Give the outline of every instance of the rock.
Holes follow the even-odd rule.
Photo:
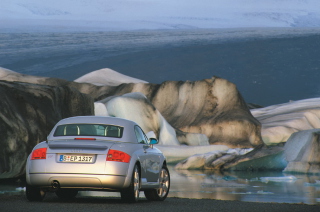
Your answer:
[[[25,162],[33,147],[38,143],[44,140],[53,127],[60,119],[72,116],[83,115],[93,115],[93,100],[88,96],[81,93],[77,90],[66,86],[58,87],[25,83],[17,82],[0,81],[0,94],[1,98],[0,105],[0,158],[0,178],[11,178],[23,175],[25,170]]]
[[[285,152],[286,160],[288,161],[288,165],[285,167],[284,172],[306,173],[309,174],[320,174],[320,129],[312,129],[314,130],[309,130],[297,132],[291,135],[291,136],[285,145]]]

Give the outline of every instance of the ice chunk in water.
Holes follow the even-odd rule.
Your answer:
[[[260,177],[261,182],[268,183],[269,181],[272,182],[294,182],[298,179],[294,176],[284,176],[282,177]]]
[[[275,194],[272,192],[268,192],[261,190],[256,193],[258,194]]]

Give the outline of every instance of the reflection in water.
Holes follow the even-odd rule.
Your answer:
[[[170,197],[194,198],[199,199],[206,198],[224,200],[235,200],[257,202],[270,202],[293,203],[320,204],[320,176],[308,175],[301,175],[285,174],[281,172],[224,172],[223,174],[219,172],[198,170],[175,170],[170,166],[171,182]]]
[[[170,165],[169,168],[171,179],[171,187],[168,197],[175,197],[201,199],[205,198],[209,199],[226,200],[235,200],[253,202],[267,202],[290,203],[320,204],[320,176],[308,175],[302,175],[284,174],[281,172],[226,172],[222,173],[208,170],[176,170]],[[85,196],[107,196],[120,197],[120,193],[106,192],[93,192],[80,192],[80,195]],[[143,192],[141,192],[139,196],[144,197]]]
[[[320,204],[320,175],[307,175],[285,174],[281,172],[225,172],[223,173],[205,170],[176,170],[171,166],[169,166],[171,181],[171,185],[169,197],[175,197],[201,199],[205,198],[221,200],[234,200],[254,202],[268,202],[291,203]],[[15,195],[20,194],[24,195],[25,191],[24,185],[0,183],[0,195]],[[120,197],[119,192],[103,192],[83,191],[78,194],[84,196],[89,196]],[[142,191],[139,196],[144,197]]]

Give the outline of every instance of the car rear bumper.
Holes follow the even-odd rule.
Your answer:
[[[130,182],[130,180],[126,179],[126,176],[108,175],[101,175],[79,174],[56,174],[38,173],[29,174],[27,178],[27,182],[29,185],[36,186],[51,188],[54,182],[58,182],[60,188],[77,188],[87,190],[91,190],[97,189],[108,190],[118,190],[129,186],[130,185],[126,182]]]

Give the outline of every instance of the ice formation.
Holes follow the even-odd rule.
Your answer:
[[[117,86],[123,83],[149,83],[147,82],[142,80],[127,76],[108,68],[104,68],[96,71],[91,72],[82,76],[75,80],[74,79],[75,82],[84,83],[89,83],[100,86],[106,85],[111,86]]]
[[[137,122],[142,128],[145,132],[154,131],[159,139],[159,143],[163,145],[180,145],[179,138],[176,133],[175,129],[166,121],[160,113],[145,96],[141,93],[136,92],[134,93],[128,93],[121,96],[112,96],[102,100],[95,103],[95,114],[100,115],[111,116],[125,118]],[[188,145],[209,145],[208,139],[205,135],[201,134],[191,134],[186,141],[183,139]]]
[[[227,145],[234,148],[245,147],[250,148],[262,144],[260,129],[260,124],[251,114],[244,100],[234,84],[224,79],[216,77],[211,77],[213,78],[191,82],[166,81],[159,85],[147,83],[125,84],[115,87],[105,86],[93,88],[89,90],[85,90],[80,87],[88,85],[78,85],[80,90],[88,94],[97,100],[101,100],[107,97],[121,95],[128,93],[139,92],[144,94],[147,98],[161,114],[169,124],[175,128],[181,130],[176,134],[182,138],[183,132],[199,134],[203,134],[207,136],[210,144]],[[185,139],[190,141],[193,134],[186,134]]]
[[[262,144],[260,132],[260,123],[253,117],[241,95],[234,84],[224,79],[216,77],[215,78],[192,82],[188,81],[184,82],[172,81],[167,81],[161,84],[137,83],[122,84],[118,86],[98,86],[88,83],[81,83],[71,82],[60,79],[40,77],[24,75],[14,72],[9,72],[4,69],[0,69],[3,73],[3,80],[16,81],[55,86],[67,86],[75,88],[81,92],[89,95],[97,101],[104,101],[107,97],[116,96],[120,96],[127,93],[132,93],[139,92],[144,94],[151,103],[160,113],[167,122],[176,129],[176,133],[180,143],[191,145],[201,144],[204,140],[208,138],[210,144],[226,145],[237,148],[242,147],[250,148]],[[163,123],[163,127],[168,126]],[[143,106],[143,104],[138,105]]]
[[[253,148],[247,149],[222,149],[220,148],[213,151],[203,153],[197,152],[199,154],[195,154],[184,160],[178,163],[175,167],[177,169],[218,169],[227,162],[235,158],[236,156],[243,155],[253,150],[251,149]]]
[[[267,183],[270,182],[286,182],[291,183],[296,181],[298,179],[294,176],[283,176],[281,177],[262,177],[260,178],[261,182]]]
[[[306,173],[311,174],[319,174],[320,164],[320,129],[312,129],[314,130],[309,130],[297,132],[292,135],[285,145],[285,154],[288,164],[284,170],[284,172]]]
[[[263,141],[268,145],[270,145],[282,142],[286,142],[293,133],[300,131],[313,129],[320,128],[320,98],[311,98],[297,101],[293,101],[286,103],[277,105],[273,105],[268,107],[256,109],[252,109],[251,112],[255,118],[259,120],[262,126],[261,131]]]
[[[320,128],[320,98],[307,99],[253,110],[249,111],[244,110],[245,104],[234,85],[220,78],[216,78],[193,82],[166,82],[160,85],[154,85],[147,83],[132,83],[119,86],[96,86],[91,84],[70,82],[64,80],[24,75],[0,67],[0,78],[3,80],[55,86],[66,86],[90,95],[94,98],[101,100],[94,103],[95,114],[121,117],[136,121],[143,128],[145,132],[154,131],[160,140],[159,148],[164,152],[170,162],[176,163],[182,160],[175,168],[180,169],[229,169],[233,170],[262,169],[285,169],[285,171],[295,171],[307,173],[315,173],[319,169],[315,167],[319,162],[317,155],[313,146],[317,144],[317,131],[304,131],[310,129]],[[239,131],[239,127],[245,132],[249,131],[253,134],[234,134],[232,138],[238,139],[244,135],[254,140],[259,133],[259,125],[248,127],[248,122],[232,122],[229,118],[243,117],[254,122],[253,116],[260,121],[262,129],[262,137],[265,144],[275,144],[287,141],[293,132],[298,132],[287,143],[285,147],[286,161],[281,146],[259,147],[246,154],[247,149],[229,149],[231,145],[208,145],[208,139],[212,135],[217,135],[217,128],[227,128],[229,133]],[[111,76],[102,77],[106,82],[98,82],[104,84],[108,84],[108,77],[120,83],[125,79],[131,79],[123,75],[107,71]],[[91,77],[83,78],[93,83],[99,72],[93,72]],[[313,167],[306,166],[307,163],[315,163]],[[237,123],[239,126],[229,126],[233,123]]]

